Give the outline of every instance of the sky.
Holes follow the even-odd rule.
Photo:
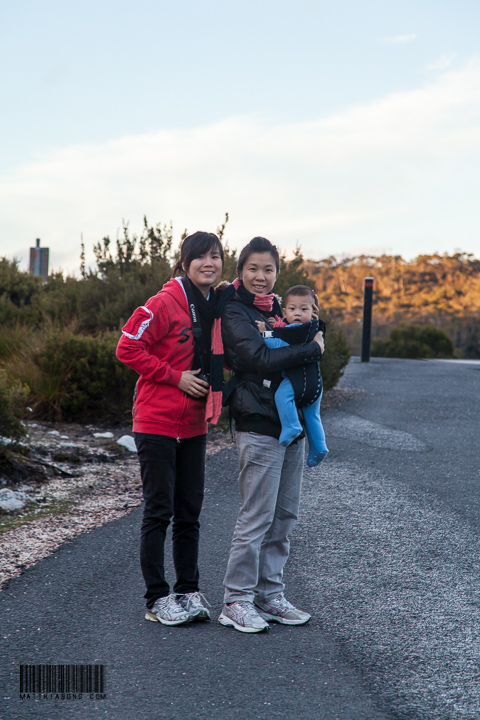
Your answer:
[[[299,244],[306,258],[388,253],[414,259],[418,254],[468,252],[480,258],[480,3],[476,0],[281,0],[175,0],[82,0],[81,4],[57,0],[0,0],[0,257],[17,258],[23,269],[36,238],[50,250],[50,268],[79,275],[81,237],[85,245],[88,264],[94,264],[93,245],[107,235],[114,240],[126,221],[133,233],[141,231],[145,214],[150,224],[172,223],[176,240],[185,229],[215,231],[229,212],[226,234],[231,248],[240,248],[255,235],[264,235],[289,255]]]

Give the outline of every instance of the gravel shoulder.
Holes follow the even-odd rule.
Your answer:
[[[0,587],[10,578],[20,575],[28,568],[57,550],[64,543],[72,540],[81,534],[126,515],[142,503],[141,485],[136,454],[116,444],[120,437],[131,432],[114,428],[75,425],[29,423],[27,445],[36,453],[40,453],[55,473],[46,483],[24,482],[8,488],[26,502],[22,508],[2,512],[0,516]],[[228,433],[213,431],[208,438],[207,455],[215,454],[232,442]],[[109,434],[113,437],[94,438],[95,434]]]
[[[83,533],[126,515],[142,503],[142,492],[136,455],[115,443],[122,435],[132,435],[131,428],[55,423],[32,423],[28,424],[28,446],[41,455],[51,464],[55,474],[47,483],[24,482],[13,487],[14,491],[25,497],[26,503],[22,509],[0,512],[0,588],[8,579],[20,575],[28,568],[57,550],[63,543],[71,541]],[[227,429],[210,428],[207,446],[207,458],[232,445],[233,441]],[[329,392],[322,402],[322,412],[339,407],[344,401],[358,395],[359,391],[342,386]],[[113,437],[94,437],[106,433]]]

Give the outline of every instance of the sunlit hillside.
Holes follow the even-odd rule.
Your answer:
[[[373,337],[386,337],[392,328],[402,322],[422,324],[432,324],[446,331],[453,341],[458,355],[466,357],[480,357],[480,260],[468,254],[457,253],[453,255],[420,255],[416,260],[408,262],[397,256],[385,256],[376,257],[360,256],[339,260],[333,257],[318,262],[306,261],[305,267],[310,277],[314,280],[321,306],[338,320],[349,339],[353,352],[358,354],[360,346],[361,324],[363,300],[363,279],[367,276],[374,277]]]

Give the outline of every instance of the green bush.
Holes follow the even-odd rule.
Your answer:
[[[23,386],[20,382],[16,381],[11,382],[4,370],[0,370],[0,436],[17,439],[25,435],[25,427],[20,419],[25,415],[26,398],[28,394],[28,387]]]
[[[0,334],[0,363],[6,360],[16,353],[24,344],[31,334],[31,328],[18,324],[11,327],[2,327],[2,330]]]
[[[42,279],[29,273],[20,271],[18,267],[18,260],[10,260],[4,257],[0,261],[0,327],[4,328],[9,325],[14,325],[20,322],[34,323],[40,318],[39,302],[42,286]]]
[[[371,351],[372,356],[416,359],[425,358],[438,358],[451,359],[455,358],[453,343],[446,333],[432,325],[421,326],[415,325],[402,324],[390,332],[388,340],[376,339],[372,342]]]
[[[304,267],[304,260],[303,255],[299,247],[297,247],[291,260],[286,260],[284,253],[280,258],[280,272],[276,281],[274,291],[282,300],[282,307],[285,295],[288,288],[298,285],[305,285],[311,288],[315,293],[315,284],[312,278],[309,277]]]
[[[173,261],[178,250],[174,251],[172,227],[149,226],[145,217],[143,230],[138,237],[130,233],[128,224],[124,224],[122,235],[113,243],[107,236],[94,246],[96,269],[86,269],[83,244],[79,278],[64,276],[62,272],[51,273],[46,281],[18,269],[18,261],[0,257],[0,364],[4,369],[0,416],[17,417],[19,425],[5,423],[5,427],[20,429],[21,406],[28,388],[28,402],[36,418],[52,420],[87,421],[120,417],[130,413],[136,373],[116,360],[115,351],[120,329],[136,308],[158,292],[169,278]],[[325,354],[322,361],[325,390],[335,387],[351,355],[344,335],[329,322]],[[282,295],[290,285],[306,284],[313,288],[313,280],[307,276],[301,251],[298,247],[291,261],[281,256],[281,272],[275,289]],[[224,279],[233,280],[236,274],[237,252],[229,248],[224,236],[228,215],[216,233],[224,240],[225,258]]]
[[[43,419],[73,421],[124,417],[130,411],[136,374],[116,359],[115,350],[118,339],[117,332],[94,336],[79,335],[67,330],[52,329],[45,335],[39,334],[19,353],[5,364],[9,376],[30,387],[29,402],[35,417]]]
[[[334,322],[330,319],[326,319],[327,328],[325,338],[325,350],[321,362],[321,370],[325,392],[332,389],[338,382],[343,374],[351,355],[348,342],[344,334],[340,329],[336,328]]]

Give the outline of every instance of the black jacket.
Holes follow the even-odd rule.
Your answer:
[[[233,370],[239,379],[230,402],[237,431],[251,431],[279,438],[281,431],[281,426],[274,399],[274,393],[282,379],[281,371],[295,366],[318,361],[321,357],[320,345],[314,341],[306,344],[274,349],[269,349],[253,320],[253,316],[265,322],[269,329],[268,315],[251,306],[247,307],[236,298],[226,304],[222,314],[222,334],[226,364]]]

